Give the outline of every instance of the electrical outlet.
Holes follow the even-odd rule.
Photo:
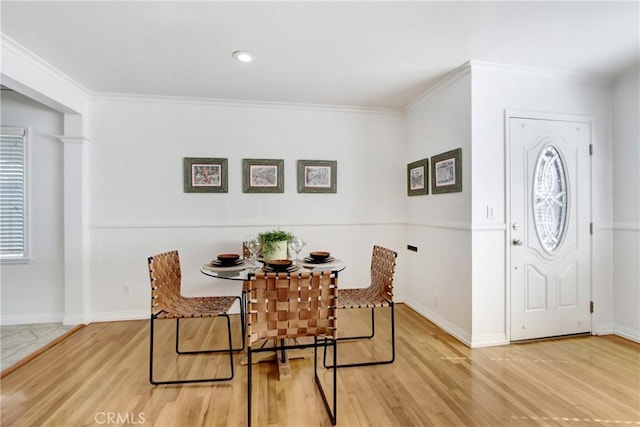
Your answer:
[[[437,296],[434,299],[434,304],[435,308],[438,308],[439,306],[439,300]]]
[[[124,297],[125,296],[129,296],[130,294],[130,289],[128,284],[124,284],[122,289]]]

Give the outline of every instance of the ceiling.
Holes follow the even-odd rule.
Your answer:
[[[221,2],[217,1],[106,1],[37,2],[1,0],[1,32],[95,93],[115,93],[351,106],[374,108],[401,109],[448,73],[470,60],[601,75],[609,78],[639,65],[639,1],[504,2],[358,1]],[[232,59],[232,51],[249,50],[258,58],[247,65]]]

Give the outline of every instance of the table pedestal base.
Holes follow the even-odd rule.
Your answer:
[[[266,352],[254,353],[252,356],[252,360],[253,364],[269,361],[278,361],[279,376],[279,380],[283,381],[291,379],[291,369],[289,361],[295,359],[304,359],[313,357],[313,348],[304,348],[302,349],[291,349],[284,352],[284,360],[283,360],[281,351]],[[240,363],[242,366],[246,366],[248,362],[246,354],[241,354]]]

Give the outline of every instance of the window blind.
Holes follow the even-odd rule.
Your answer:
[[[0,131],[0,259],[18,259],[27,257],[27,244],[26,203],[27,199],[26,170],[26,129],[2,127]]]

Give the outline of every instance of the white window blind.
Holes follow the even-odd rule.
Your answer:
[[[24,259],[28,257],[27,249],[27,177],[26,173],[27,159],[27,132],[26,128],[1,127],[0,132],[0,259],[4,260],[11,259]]]

